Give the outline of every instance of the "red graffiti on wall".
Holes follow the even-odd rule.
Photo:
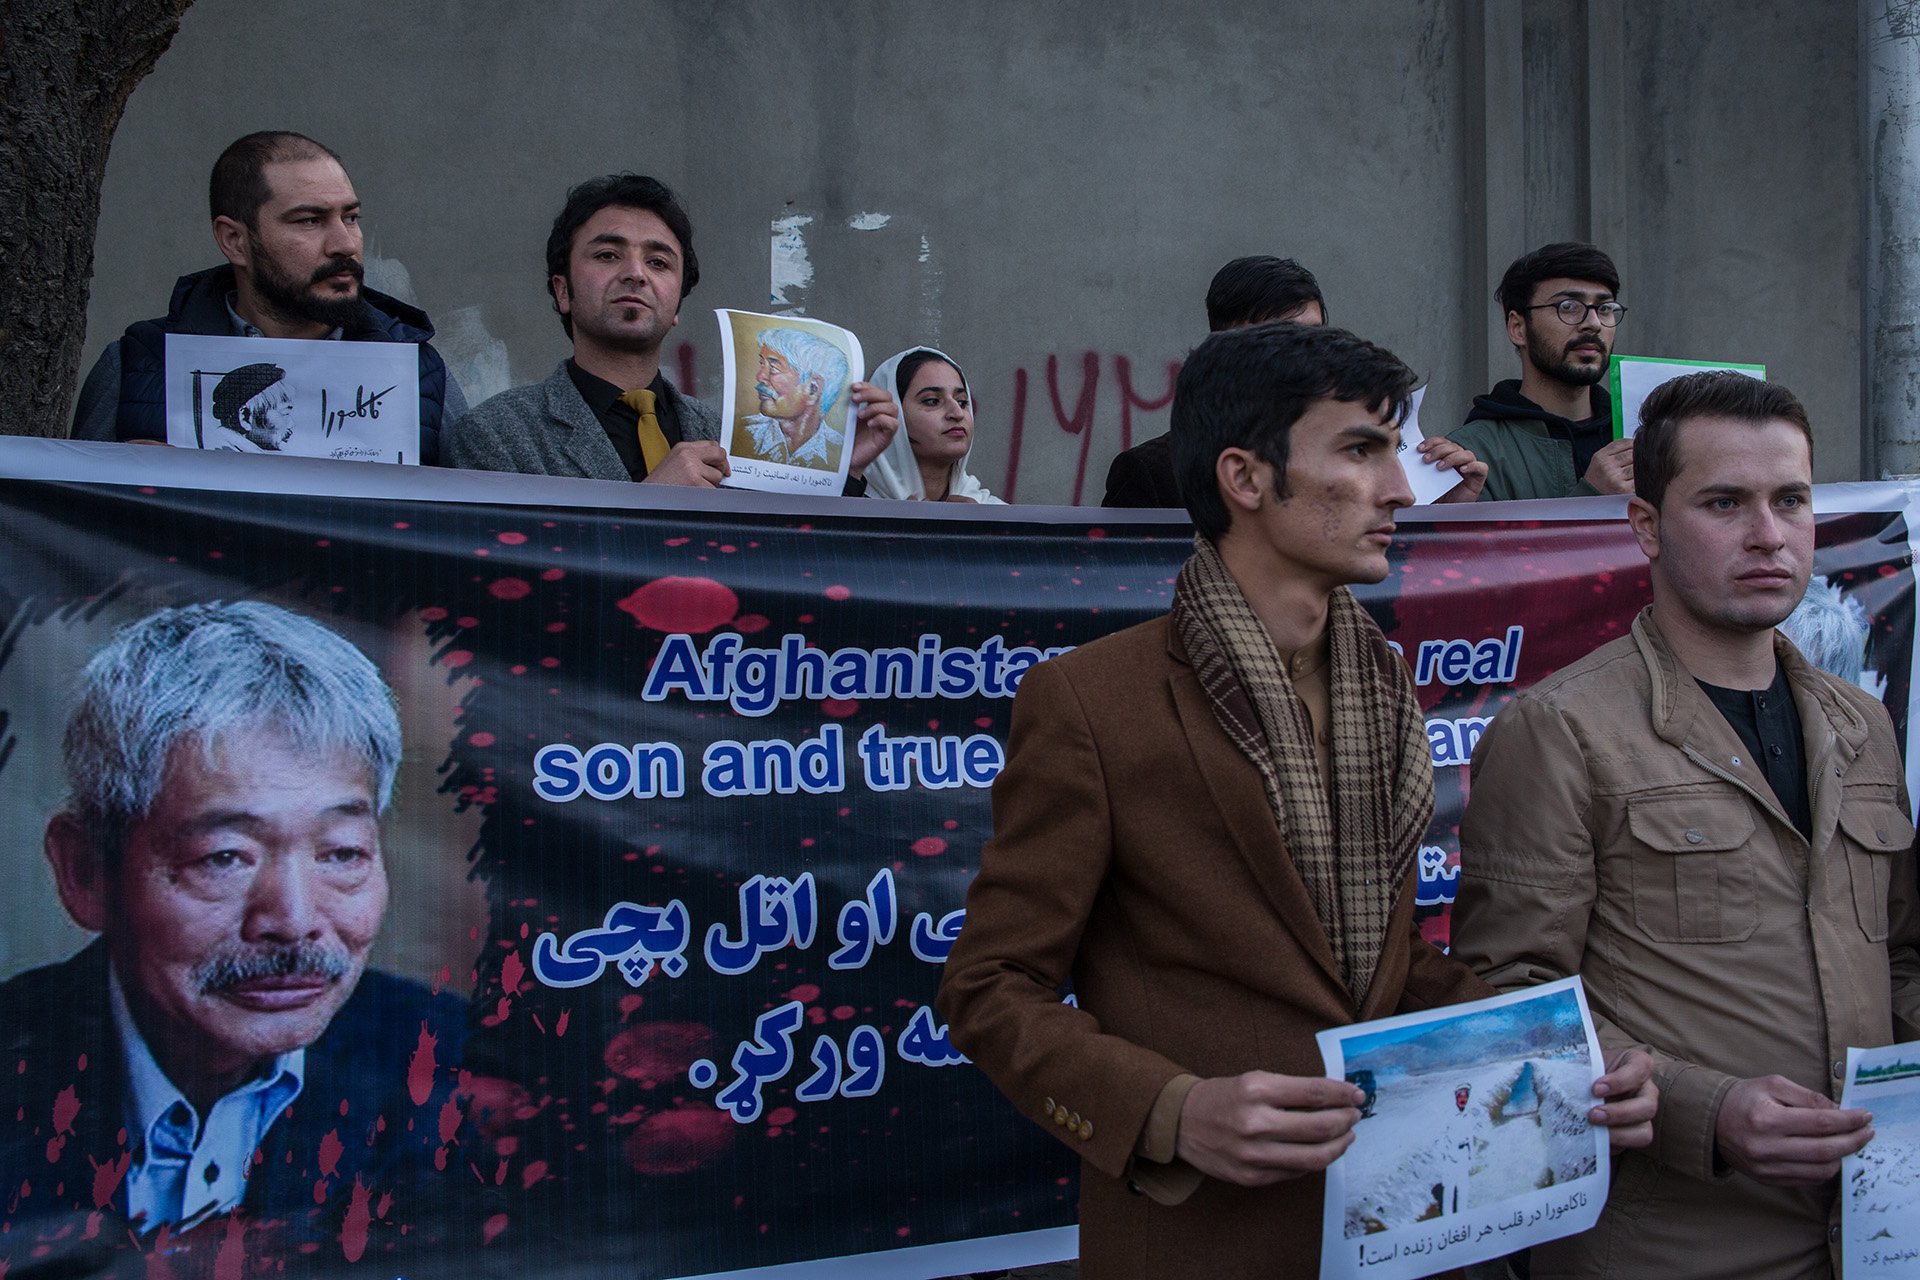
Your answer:
[[[1071,414],[1065,409],[1059,375],[1060,356],[1049,354],[1043,367],[1055,426],[1068,435],[1080,437],[1070,501],[1074,506],[1082,503],[1098,405],[1098,393],[1103,357],[1089,350],[1081,355],[1081,381]],[[1120,393],[1118,448],[1123,450],[1133,447],[1134,411],[1155,412],[1171,404],[1181,362],[1168,361],[1164,391],[1157,397],[1142,396],[1135,389],[1132,363],[1126,355],[1113,355],[1114,374]],[[1025,367],[1015,370],[1006,479],[1002,495],[1010,502],[1015,500],[1019,470],[1025,444],[1029,373]]]

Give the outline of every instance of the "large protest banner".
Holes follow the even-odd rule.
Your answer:
[[[0,1255],[14,1278],[37,1269],[212,1275],[461,1272],[937,1276],[1072,1256],[1075,1188],[1071,1154],[1007,1104],[948,1044],[930,1004],[979,855],[1019,674],[1047,656],[1164,611],[1191,535],[1164,515],[1055,508],[978,508],[638,490],[631,486],[7,439],[0,442],[0,821],[18,844],[0,951]],[[251,945],[252,916],[197,912],[101,915],[123,991],[110,1000],[104,953],[36,848],[67,805],[60,745],[78,673],[120,628],[184,606],[252,600],[325,628],[368,657],[395,695],[405,752],[378,848],[387,889],[373,941],[360,991],[306,1039],[300,1093],[220,1138],[251,1167],[226,1204],[195,1190],[231,1184],[204,1156],[167,1151],[129,1062],[128,1026],[171,1063],[163,950],[209,1000],[262,998],[195,963],[190,946]],[[1458,876],[1457,832],[1472,742],[1508,697],[1623,631],[1647,598],[1646,567],[1613,502],[1417,510],[1403,520],[1389,580],[1360,594],[1416,671],[1439,781],[1439,807],[1420,861],[1424,930],[1442,942]],[[1884,696],[1905,744],[1914,655],[1910,485],[1823,486],[1810,649]],[[219,766],[243,780],[257,760],[216,760],[168,756],[159,801]],[[97,875],[131,879],[148,832],[136,824]],[[208,866],[277,866],[244,843],[208,851]],[[327,760],[286,731],[273,750]]]

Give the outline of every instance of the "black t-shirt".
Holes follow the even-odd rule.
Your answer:
[[[1764,690],[1732,690],[1697,681],[1759,763],[1778,802],[1797,830],[1810,840],[1812,833],[1810,798],[1806,775],[1802,723],[1783,668],[1778,663],[1772,683]]]
[[[604,429],[632,479],[641,480],[647,476],[647,468],[638,441],[638,412],[620,400],[623,389],[583,370],[570,358],[566,367],[575,387]],[[658,373],[649,386],[655,396],[655,414],[669,447],[682,441],[680,425],[663,375]]]

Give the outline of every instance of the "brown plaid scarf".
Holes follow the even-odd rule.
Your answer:
[[[1179,575],[1170,618],[1222,728],[1258,769],[1287,853],[1305,884],[1356,1006],[1363,1002],[1379,958],[1393,904],[1412,866],[1435,803],[1428,743],[1408,670],[1349,591],[1341,587],[1329,597],[1330,797],[1319,769],[1310,718],[1270,637],[1211,543],[1197,536],[1194,553]]]

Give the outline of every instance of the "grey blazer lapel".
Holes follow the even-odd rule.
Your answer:
[[[555,433],[555,446],[560,455],[573,465],[581,477],[608,480],[627,480],[631,478],[600,423],[579,393],[563,361],[544,383],[547,414],[562,430]]]

